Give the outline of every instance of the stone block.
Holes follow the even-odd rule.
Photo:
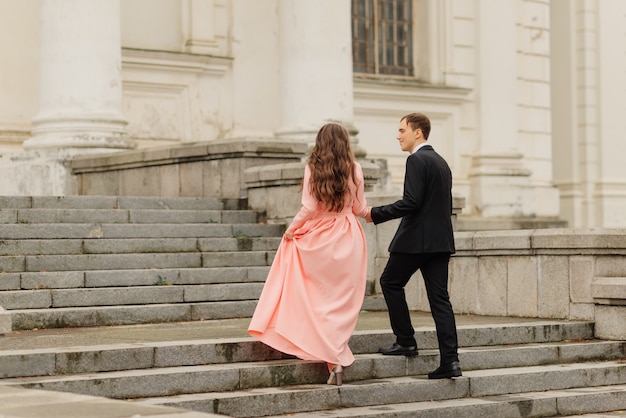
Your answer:
[[[219,301],[227,301],[253,299],[258,301],[264,284],[262,283],[234,283],[230,284],[220,284],[202,285],[184,286],[184,302],[190,302]]]
[[[248,271],[246,267],[229,267],[227,268],[204,268],[186,269],[180,270],[178,278],[175,278],[172,284],[201,284],[239,282],[244,282],[248,280]],[[249,280],[253,282],[258,280]],[[266,278],[263,275],[263,280]]]
[[[479,262],[477,257],[461,257],[453,256],[450,261],[449,270],[449,292],[454,312],[463,313],[475,313],[476,304],[478,300],[479,267]]]
[[[201,264],[201,254],[197,253],[147,253],[145,254],[104,254],[70,255],[27,256],[26,271],[32,272],[43,271],[69,271],[92,270],[108,270],[110,266],[114,266],[118,269],[148,269],[152,268],[199,267]]]
[[[51,310],[41,310],[30,312],[12,312],[13,328],[17,330],[39,328],[89,327],[113,325],[122,325],[187,321],[191,321],[191,307],[187,304],[175,304],[173,305],[147,305],[139,307],[124,306],[110,307],[66,308],[58,308]]]
[[[11,353],[0,356],[0,378],[26,377],[37,376],[54,375],[56,370],[55,361],[55,353],[51,349],[50,352],[44,352],[34,353],[29,350],[11,350]],[[8,329],[3,329],[2,324],[2,316],[7,313],[0,308],[0,334],[8,334],[11,330],[11,326],[10,321]],[[1,400],[0,405],[5,405]]]
[[[191,163],[181,164],[179,168],[179,190],[180,196],[196,196],[215,197],[219,196],[219,184],[217,172],[214,173],[213,176],[203,176],[203,166],[206,162],[189,162]],[[214,187],[210,187],[206,184],[208,181],[212,185],[216,183],[218,184]],[[206,189],[211,190],[213,193],[204,194]]]
[[[166,282],[171,284],[175,284],[179,276],[179,269],[143,269],[139,270],[135,269],[129,270],[116,270],[88,271],[84,272],[85,278],[85,287],[108,287],[154,285],[160,282]]]
[[[161,166],[159,171],[160,187],[160,192],[157,196],[170,196],[175,197],[180,195],[180,186],[179,171],[180,165],[176,164],[170,164]]]
[[[593,321],[594,319],[595,307],[593,303],[570,303],[569,314],[569,319],[574,320],[580,320]]]
[[[594,299],[600,299],[610,301],[606,304],[626,305],[626,277],[595,277],[592,279],[591,290],[591,294]]]
[[[51,294],[49,290],[18,290],[16,291],[6,291],[0,292],[0,307],[2,307],[10,310],[21,309],[38,309],[51,307]]]
[[[73,272],[64,271],[62,272],[25,272],[21,274],[21,288],[26,289],[37,289],[70,288],[85,287],[85,273],[77,271]]]
[[[253,314],[257,304],[257,301],[226,301],[228,302],[206,303],[197,303],[192,305],[192,315],[191,320],[202,320],[232,318],[251,317]]]
[[[18,220],[18,211],[14,209],[0,209],[0,224],[9,223],[16,223]]]
[[[1,269],[0,273],[4,273],[17,272],[24,271],[25,265],[25,256],[0,256],[0,263]]]
[[[470,251],[474,249],[474,240],[473,240],[475,232],[467,232],[454,232],[455,243],[455,247],[457,252],[462,251]]]
[[[23,208],[28,208],[32,207],[32,196],[0,196],[0,208],[18,209]]]
[[[626,248],[626,235],[620,230],[598,228],[588,229],[553,228],[549,229],[538,229],[533,232],[532,241],[533,248],[557,249],[584,248],[597,249]]]
[[[612,360],[618,360],[623,358],[624,343],[613,341],[607,341],[605,342],[595,342],[592,344],[585,342],[580,343],[570,342],[559,347],[559,362],[566,363],[575,363],[591,361],[596,361],[600,359],[607,361]]]
[[[538,295],[537,282],[538,276],[537,261],[536,257],[523,256],[521,257],[512,257],[508,258],[507,271],[507,314],[512,316],[529,317],[536,317],[538,310]]]
[[[596,305],[595,310],[595,336],[601,339],[626,340],[626,305],[615,306],[605,305]]]
[[[249,266],[267,265],[271,264],[268,259],[267,252],[252,252],[244,257],[243,258],[239,252],[223,252],[219,253],[208,253],[202,254],[202,267]]]
[[[475,349],[469,348],[464,349],[460,355],[460,360],[464,368],[471,370],[482,370],[502,368],[535,366],[545,364],[556,363],[559,359],[559,347],[555,346],[548,346],[538,347],[534,345],[529,347],[523,347],[508,346],[505,348],[492,348],[489,355],[485,356],[482,348]]]
[[[610,277],[623,276],[626,271],[626,258],[622,255],[599,255],[594,258],[595,262],[594,269],[594,276],[603,277]]]
[[[88,173],[83,173],[77,174],[79,181],[79,192],[84,195],[92,195],[96,196],[107,195],[112,195],[114,196],[119,195],[120,191],[119,184],[119,177],[120,171],[106,171],[108,172]]]
[[[141,286],[143,287],[127,288],[65,289],[61,290],[52,290],[52,302],[54,307],[69,307],[84,306],[82,307],[113,305],[130,305],[153,304],[178,303],[183,302],[183,289],[179,287],[167,286],[159,286],[151,287]]]
[[[159,196],[161,190],[160,167],[158,166],[154,166],[152,167],[145,167],[120,171],[119,179],[120,185],[120,194],[130,196]]]
[[[21,287],[20,277],[20,273],[16,272],[17,273],[12,273],[0,272],[0,291],[9,290],[19,290]]]
[[[591,293],[591,285],[594,274],[594,258],[590,256],[571,256],[569,261],[570,267],[570,286],[571,302],[576,303],[592,303],[593,299]]]
[[[499,250],[522,249],[530,249],[530,240],[532,232],[531,230],[511,230],[509,231],[479,231],[474,234],[473,239],[474,240],[473,247],[476,250]]]
[[[141,369],[148,369],[154,366],[153,361],[154,351],[152,347],[139,347],[129,344],[120,344],[114,349],[108,348],[90,347],[87,351],[84,347],[64,349],[62,352],[57,353],[56,358],[55,374],[62,374],[67,375],[72,374]]]
[[[245,166],[245,162],[241,159],[222,159],[224,160],[219,160],[218,169],[220,180],[220,188],[221,192],[219,196],[223,198],[230,198],[237,199],[242,197],[246,197],[246,189],[243,183],[243,169]],[[216,171],[206,172],[207,166],[205,164],[203,175],[205,179],[209,176],[215,176]]]
[[[577,389],[574,393],[569,394],[557,400],[558,415],[562,416],[587,416],[590,418],[595,418],[617,416],[621,415],[626,401],[626,392],[622,386],[613,387],[610,386],[606,387],[594,387]],[[602,414],[608,411],[618,411],[613,413]],[[580,415],[584,413],[589,415]],[[592,413],[599,413],[597,415]]]
[[[544,318],[562,318],[564,319],[569,317],[570,290],[570,283],[569,260],[567,256],[540,256],[538,261],[539,265],[538,290],[538,316]]]
[[[479,259],[478,288],[478,295],[475,314],[507,316],[507,285],[506,281],[507,275],[507,260],[501,257],[482,257]]]

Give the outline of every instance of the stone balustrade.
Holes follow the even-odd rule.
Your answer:
[[[596,335],[601,338],[626,339],[626,238],[626,229],[578,229],[560,228],[552,229],[465,232],[456,232],[455,237],[457,253],[451,258],[449,290],[455,313],[503,316],[533,317],[596,321]],[[386,247],[396,227],[378,226],[374,267],[374,276],[380,275],[388,257]],[[429,310],[428,303],[421,276],[419,280],[411,280],[406,290],[410,308],[418,310]]]

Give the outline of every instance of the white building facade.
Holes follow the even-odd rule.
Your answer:
[[[66,160],[76,155],[249,137],[310,142],[321,125],[329,120],[343,122],[370,159],[386,159],[393,187],[402,187],[405,157],[395,139],[399,117],[415,111],[429,115],[433,125],[429,142],[449,161],[454,177],[454,194],[466,198],[463,216],[487,219],[516,218],[561,218],[572,227],[626,227],[626,171],[621,153],[626,124],[626,2],[620,0],[13,0],[0,0],[0,174],[3,178],[0,195],[72,194],[64,169]]]

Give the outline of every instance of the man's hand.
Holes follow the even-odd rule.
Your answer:
[[[368,207],[367,213],[365,217],[365,221],[368,223],[372,223],[373,221],[371,215],[371,211],[372,207]]]

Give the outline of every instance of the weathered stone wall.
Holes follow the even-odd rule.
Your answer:
[[[71,163],[72,172],[78,179],[79,195],[166,196],[175,197],[179,196],[210,197],[233,199],[246,198],[247,188],[244,178],[244,173],[247,168],[256,166],[300,161],[308,148],[306,144],[300,142],[253,138],[244,138],[237,140],[215,141],[121,152],[104,156],[100,155],[74,158]]]
[[[449,289],[455,314],[533,317],[596,321],[596,336],[603,338],[626,339],[626,229],[576,229],[547,229],[507,231],[455,232],[456,253],[451,259]],[[368,238],[375,238],[374,271],[370,276],[379,277],[388,258],[387,247],[395,230],[395,225],[384,224],[374,227],[376,232],[369,231]],[[429,306],[419,271],[406,288],[410,309],[429,311]],[[377,289],[379,284],[375,277]]]

